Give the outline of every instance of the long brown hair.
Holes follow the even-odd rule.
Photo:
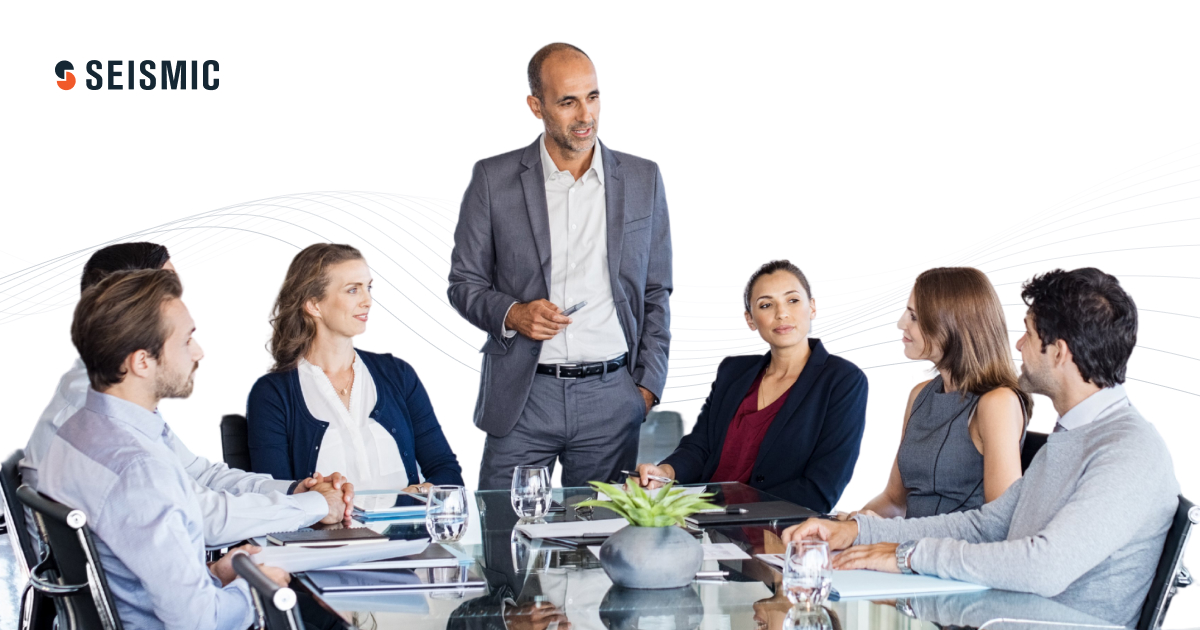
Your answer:
[[[1027,422],[1032,412],[1032,398],[1020,388],[1009,345],[1007,325],[999,297],[985,274],[977,269],[969,267],[945,267],[927,270],[918,276],[913,289],[913,297],[918,326],[929,347],[940,347],[943,355],[934,368],[949,373],[953,386],[960,391],[981,395],[1000,387],[1010,387],[1021,399]]]
[[[267,348],[275,360],[271,372],[283,372],[295,368],[299,361],[310,349],[316,334],[316,321],[305,311],[305,305],[309,300],[320,301],[324,299],[329,281],[329,268],[342,262],[363,259],[362,253],[350,245],[319,243],[305,248],[296,255],[290,265],[274,306],[271,318],[273,333]]]

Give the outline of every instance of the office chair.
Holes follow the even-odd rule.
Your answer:
[[[16,494],[21,503],[32,511],[37,529],[48,549],[31,572],[29,586],[41,594],[54,599],[57,610],[58,629],[63,630],[123,630],[91,532],[87,526],[85,514],[41,495],[25,484],[17,489]]]
[[[244,416],[237,414],[228,414],[223,416],[220,425],[223,454],[224,461],[229,467],[246,471],[250,470],[250,458],[248,444],[248,435],[247,420]]]
[[[236,573],[248,582],[257,617],[256,626],[262,630],[304,630],[305,627],[300,615],[295,592],[287,587],[280,587],[265,575],[246,554],[240,553],[232,559],[232,565]]]
[[[1049,434],[1027,431],[1022,445],[1021,454],[1021,467],[1023,475],[1028,468],[1037,453],[1045,444]]]
[[[31,568],[37,564],[37,552],[41,544],[30,533],[24,507],[19,501],[16,494],[17,489],[22,483],[19,463],[25,454],[20,448],[0,464],[0,493],[4,498],[4,510],[7,532],[21,576],[28,578]],[[21,605],[22,613],[19,626],[22,630],[48,630],[52,628],[55,614],[52,602],[37,591],[29,588],[23,595]]]
[[[19,448],[0,464],[0,488],[5,500],[5,521],[10,539],[23,575],[28,575],[30,570],[37,562],[37,541],[33,540],[27,525],[24,508],[17,499],[16,490],[21,484],[21,475],[19,464],[25,454]]]
[[[658,463],[671,454],[678,445],[683,436],[683,418],[678,412],[670,411],[651,411],[640,429],[638,456],[637,463]]]
[[[1178,508],[1166,538],[1162,555],[1149,591],[1137,626],[1137,630],[1158,630],[1164,622],[1167,610],[1173,597],[1179,589],[1190,585],[1193,581],[1190,572],[1182,565],[1183,555],[1193,526],[1200,523],[1200,506],[1195,505],[1180,494]]]

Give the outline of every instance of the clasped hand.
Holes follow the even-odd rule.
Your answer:
[[[854,542],[858,536],[858,523],[854,520],[832,520],[812,518],[800,524],[786,528],[781,537],[784,543],[809,539],[816,539],[826,541],[831,551],[842,551],[831,558],[832,569],[847,570],[863,569],[895,573],[899,572],[895,551],[898,546],[896,543],[883,543],[854,546]]]
[[[335,472],[327,478],[318,472],[312,477],[302,480],[297,486],[293,494],[312,491],[320,493],[326,500],[329,507],[329,513],[319,521],[324,524],[334,524],[340,522],[347,526],[351,524],[354,494],[353,485],[341,473]]]

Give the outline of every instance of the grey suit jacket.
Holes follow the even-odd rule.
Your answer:
[[[464,318],[490,335],[484,345],[481,378],[474,419],[478,427],[499,438],[511,432],[522,412],[532,384],[541,343],[519,334],[506,340],[502,334],[504,318],[511,304],[549,298],[551,248],[548,209],[538,139],[526,148],[478,161],[463,199],[455,235],[448,292],[450,302]],[[656,163],[612,150],[603,147],[607,225],[607,251],[613,298],[628,347],[629,367],[636,383],[661,397],[666,378],[670,337],[669,296],[672,290],[672,254],[667,206],[662,179]]]

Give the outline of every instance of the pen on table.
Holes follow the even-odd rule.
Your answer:
[[[695,580],[722,580],[729,575],[729,571],[700,571],[695,574]]]
[[[730,507],[720,508],[701,510],[697,514],[718,514],[735,515],[746,514],[750,511],[744,508]]]
[[[583,301],[570,307],[560,314],[564,316],[569,316],[576,312],[580,309],[587,305],[587,301]]]
[[[657,481],[661,483],[669,483],[675,480],[662,476],[656,475],[647,475],[648,480]],[[635,471],[623,470],[620,472],[628,477],[636,477],[640,479],[640,474]]]

